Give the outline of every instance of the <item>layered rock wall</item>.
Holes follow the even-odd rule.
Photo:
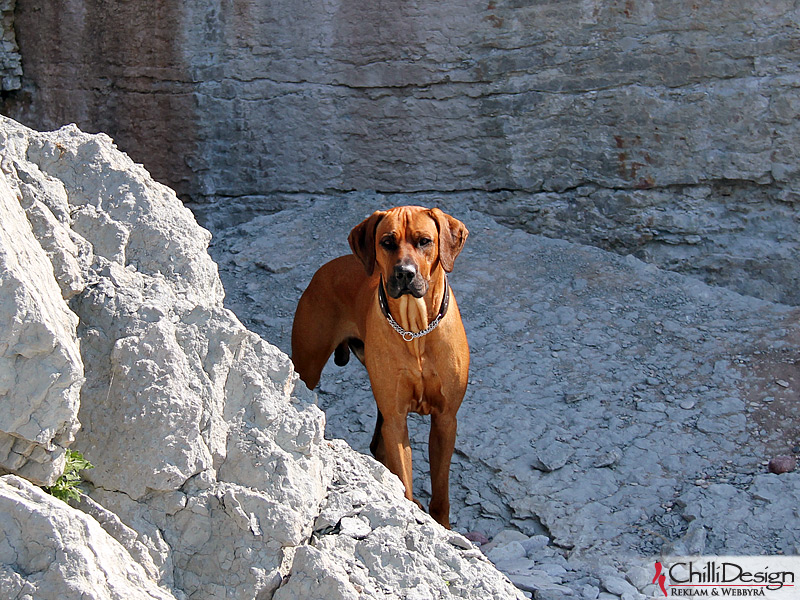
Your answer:
[[[16,40],[14,25],[14,13],[16,0],[1,0],[0,5],[0,91],[7,92],[20,89],[22,72],[21,57]]]
[[[22,58],[23,77],[21,89],[3,99],[3,114],[40,130],[50,130],[73,122],[89,132],[107,132],[138,161],[145,164],[157,180],[168,184],[180,194],[186,195],[192,188],[196,130],[201,117],[195,111],[195,83],[188,72],[182,49],[185,45],[182,9],[173,4],[150,0],[133,3],[109,3],[79,0],[28,1],[16,2],[13,25]]]
[[[4,101],[9,113],[41,128],[75,122],[90,130],[110,131],[122,146],[186,199],[221,202],[229,212],[272,210],[293,202],[297,194],[365,190],[448,193],[527,230],[613,249],[772,300],[798,303],[798,143],[800,16],[792,0],[714,2],[578,0],[358,3],[347,0],[316,0],[310,3],[205,0],[171,9],[151,0],[111,7],[85,0],[19,0],[15,20],[25,68],[24,89]]]

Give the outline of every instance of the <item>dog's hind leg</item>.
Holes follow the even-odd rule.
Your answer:
[[[325,310],[319,310],[319,305],[310,299],[307,290],[298,303],[293,324],[291,340],[292,350],[292,359],[295,369],[308,388],[313,390],[319,382],[322,371],[328,359],[333,352],[337,352],[337,361],[342,358],[340,351],[342,345],[347,351],[347,344],[338,339],[337,324],[329,312]]]

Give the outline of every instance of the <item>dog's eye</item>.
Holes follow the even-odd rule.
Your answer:
[[[397,247],[393,239],[389,238],[388,238],[381,240],[380,244],[383,248],[389,251],[394,251]]]
[[[428,238],[421,238],[418,242],[418,246],[421,248],[425,248],[431,245],[432,244],[432,240]]]

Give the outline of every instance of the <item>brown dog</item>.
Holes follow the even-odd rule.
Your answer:
[[[297,305],[292,332],[292,360],[303,382],[313,390],[331,353],[339,366],[346,364],[351,349],[367,369],[379,413],[371,446],[372,454],[401,479],[407,498],[412,500],[412,461],[406,420],[409,411],[431,416],[429,451],[432,486],[432,495],[429,512],[436,521],[449,528],[449,472],[457,428],[456,414],[466,390],[469,364],[469,350],[460,314],[446,278],[467,238],[467,228],[459,221],[437,209],[402,207],[376,212],[352,230],[349,241],[353,254],[337,258],[319,268]]]

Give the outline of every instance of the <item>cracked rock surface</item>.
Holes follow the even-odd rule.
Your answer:
[[[482,214],[434,197],[424,199],[463,220],[471,234],[450,278],[465,322],[472,355],[470,385],[460,412],[457,448],[452,467],[453,527],[474,539],[492,539],[482,550],[522,589],[538,598],[628,598],[652,594],[652,557],[662,553],[763,554],[800,553],[800,520],[794,506],[800,486],[798,471],[778,475],[767,472],[768,459],[798,451],[799,309],[745,296],[598,249],[508,229]],[[288,353],[293,309],[314,271],[326,261],[348,252],[347,233],[373,210],[387,208],[390,200],[379,194],[354,194],[311,197],[293,207],[215,232],[211,252],[219,265],[229,307],[253,329]],[[329,362],[318,390],[329,436],[343,438],[356,449],[367,453],[376,413],[366,373],[356,361],[341,369]],[[427,421],[413,416],[411,423],[415,493],[424,503],[428,495]],[[394,194],[390,204],[403,204],[403,196]]]
[[[19,202],[3,177],[0,181],[0,208],[4,217],[0,223],[0,294],[4,300],[0,305],[0,472],[18,473],[41,485],[52,485],[64,469],[65,448],[74,440],[83,367],[75,332],[78,320],[64,302],[46,251],[51,240],[37,241],[30,222],[39,222],[39,206],[29,205],[30,223],[23,208],[29,199],[30,185],[21,183]]]
[[[522,595],[466,538],[441,528],[404,498],[399,483],[383,467],[340,442],[324,440],[324,417],[313,397],[298,381],[285,354],[243,326],[223,304],[223,287],[206,248],[211,238],[169,189],[153,181],[145,170],[116,149],[108,136],[84,134],[72,125],[52,133],[38,133],[0,117],[0,147],[2,151],[0,238],[0,306],[11,314],[12,335],[3,331],[2,386],[0,424],[15,448],[36,442],[44,449],[27,459],[53,475],[61,472],[64,447],[77,448],[96,468],[84,472],[86,495],[72,508],[31,486],[25,467],[0,461],[0,481],[0,595],[5,598],[175,598],[179,599],[360,598],[514,598]],[[51,427],[33,412],[28,421],[8,417],[28,407],[18,393],[27,385],[53,389],[43,414],[60,420]],[[5,426],[8,421],[41,424],[41,432]],[[15,345],[6,343],[16,331],[34,331]]]
[[[18,476],[11,475],[0,478],[0,504],[3,516],[0,520],[0,530],[5,534],[0,546],[0,594],[4,598],[111,598],[121,600],[174,600],[175,596],[157,585],[145,568],[137,562],[128,549],[105,530],[97,520],[78,510],[73,509]]]

